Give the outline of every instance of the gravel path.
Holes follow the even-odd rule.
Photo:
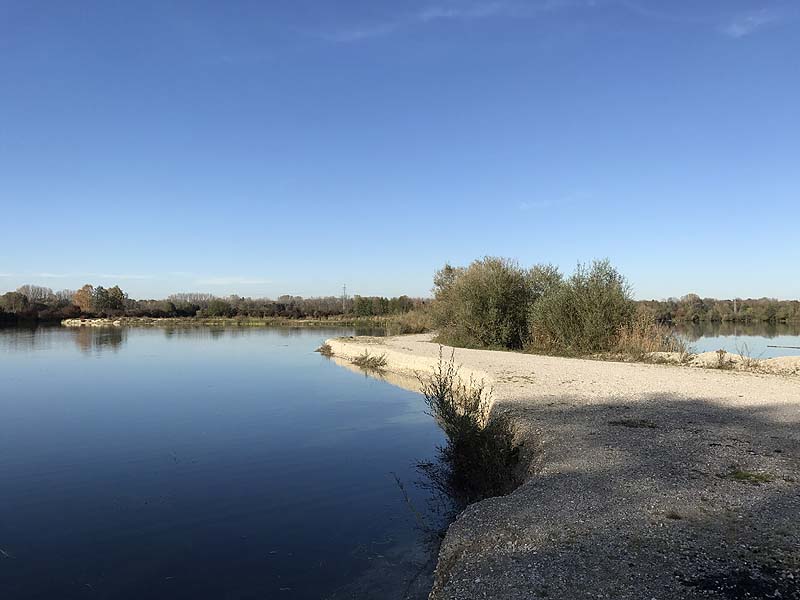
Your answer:
[[[457,348],[455,355],[464,376],[475,375],[494,387],[495,410],[511,414],[533,459],[527,481],[510,496],[490,499],[470,506],[451,526],[442,545],[431,598],[436,600],[486,598],[604,598],[625,599],[720,598],[800,598],[800,378],[674,366],[604,362]],[[414,371],[427,372],[436,361],[439,347],[426,335],[385,338],[347,338],[328,341],[342,363],[365,351],[385,355],[390,381],[414,389]]]

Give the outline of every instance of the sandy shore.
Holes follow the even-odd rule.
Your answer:
[[[432,599],[501,598],[800,598],[800,377],[681,366],[606,362],[488,351],[456,349],[455,355],[464,375],[484,379],[494,389],[494,410],[510,413],[534,458],[525,484],[509,496],[473,504],[451,525],[441,549]],[[335,356],[345,364],[360,353],[385,354],[390,382],[416,390],[415,372],[428,372],[437,359],[439,347],[426,335],[385,338],[349,338],[329,340]],[[799,372],[800,358],[778,361],[790,372]]]

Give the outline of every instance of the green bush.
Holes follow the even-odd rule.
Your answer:
[[[498,347],[516,349],[522,348],[526,340],[528,328],[528,307],[533,298],[533,290],[529,273],[519,267],[516,262],[503,258],[487,257],[471,264],[465,268],[455,268],[447,265],[437,273],[434,279],[435,302],[432,313],[434,324],[439,331],[441,340],[449,344],[470,347]]]
[[[509,494],[522,482],[520,467],[523,447],[515,441],[516,436],[512,423],[503,415],[489,415],[490,396],[483,384],[472,381],[465,385],[461,380],[452,353],[449,361],[444,361],[440,345],[438,363],[429,377],[420,376],[421,391],[424,396],[430,412],[446,435],[447,445],[438,449],[439,462],[424,462],[417,465],[418,470],[425,476],[428,486],[450,498],[458,511],[469,504],[490,497]]]
[[[200,316],[205,317],[232,317],[236,315],[236,311],[230,303],[221,299],[213,298],[215,299],[210,300],[206,308],[200,312]]]
[[[529,312],[530,335],[529,342],[534,349],[572,353],[586,353],[614,350],[620,329],[633,321],[635,308],[630,289],[625,279],[608,261],[594,261],[590,267],[579,264],[574,274],[565,281],[553,284],[536,302],[531,304]]]
[[[648,353],[660,351],[686,351],[685,343],[656,322],[652,312],[638,311],[627,281],[607,260],[595,261],[589,265],[578,264],[574,273],[565,279],[553,265],[537,265],[526,271],[509,259],[487,257],[461,269],[446,265],[434,278],[435,300],[430,308],[432,325],[439,331],[439,342],[463,347],[522,349],[558,354],[579,355],[604,352],[628,353],[640,359]]]

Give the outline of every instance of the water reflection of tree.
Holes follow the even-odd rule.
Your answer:
[[[228,327],[200,326],[176,326],[163,328],[164,335],[168,338],[201,340],[231,338],[240,338],[245,336],[262,334],[266,332],[286,338],[294,338],[309,334],[311,332],[324,338],[347,335],[352,335],[356,333],[352,328],[316,327],[250,326]],[[370,334],[376,335],[373,329]]]
[[[109,350],[116,352],[127,342],[127,330],[123,328],[106,328],[80,327],[73,330],[75,343],[83,353],[101,352]]]
[[[675,325],[675,329],[691,341],[696,341],[702,337],[724,337],[757,336],[772,338],[779,336],[800,336],[800,323],[785,324],[764,322],[750,323],[724,322],[699,322],[697,323],[683,323]]]

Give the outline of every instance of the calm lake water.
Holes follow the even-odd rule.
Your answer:
[[[779,356],[800,356],[800,350],[783,348],[771,348],[767,346],[791,346],[800,347],[800,324],[777,324],[761,323],[747,324],[725,323],[678,324],[675,329],[689,340],[695,352],[699,353],[723,349],[731,353],[738,354],[743,352],[754,358],[769,358]]]
[[[398,474],[416,507],[424,509],[427,500],[415,485],[414,462],[432,458],[443,435],[425,412],[421,396],[342,368],[312,351],[326,338],[352,331],[313,329],[90,329],[0,329],[0,599],[134,599],[402,598],[405,590],[424,589],[432,555],[392,474]]]

